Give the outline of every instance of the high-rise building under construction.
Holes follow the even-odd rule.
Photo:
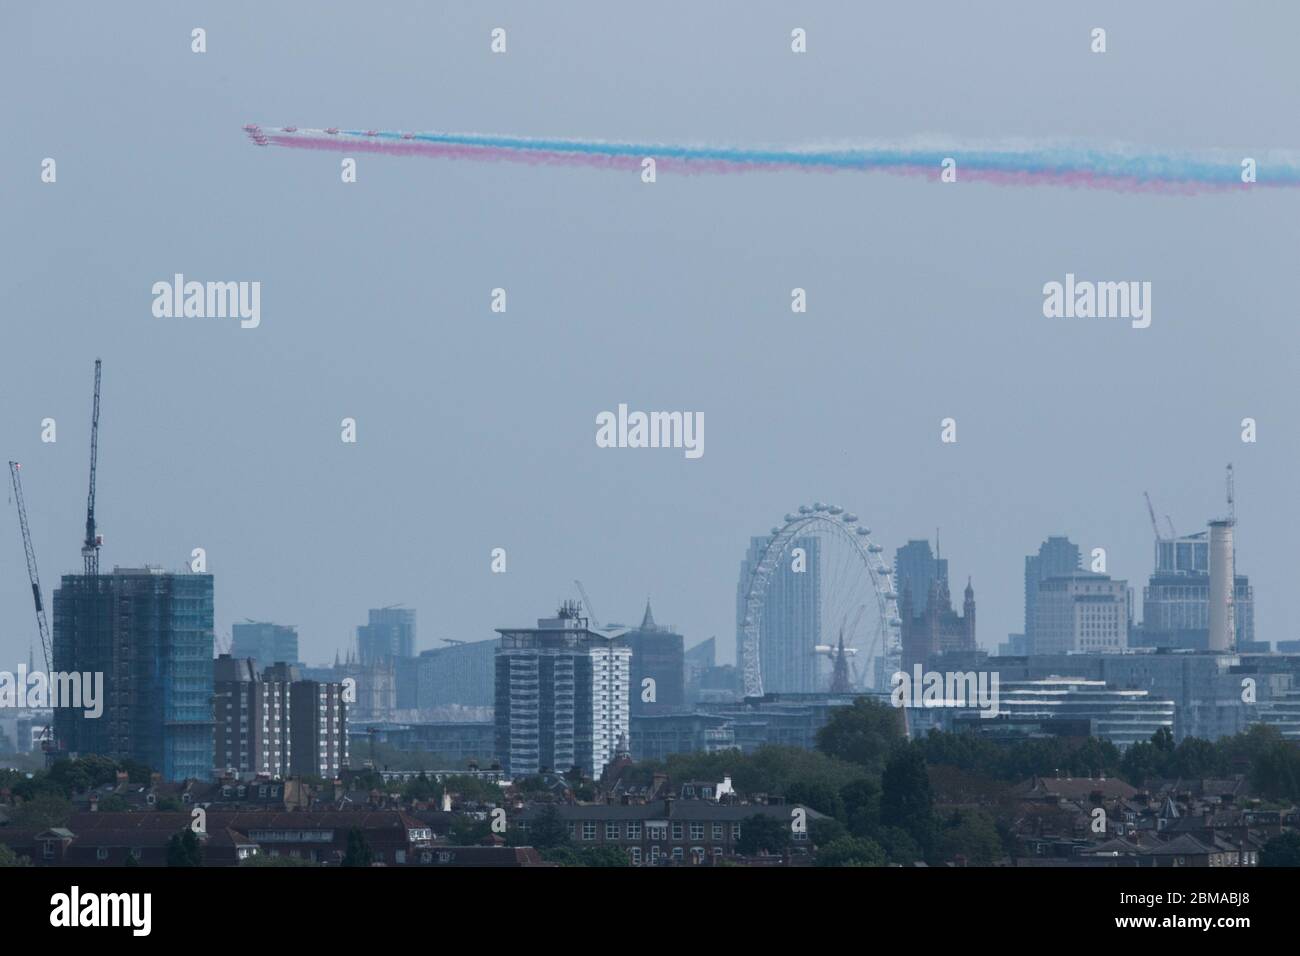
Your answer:
[[[61,708],[55,711],[55,732],[63,748],[71,754],[97,754],[144,763],[168,780],[209,779],[213,768],[213,577],[208,574],[175,574],[152,568],[116,569],[111,574],[65,575],[53,598],[53,663],[55,671],[103,673],[104,712],[97,719],[77,709]]]

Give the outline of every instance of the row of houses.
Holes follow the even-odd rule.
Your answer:
[[[288,857],[319,864],[341,864],[348,854],[350,833],[359,832],[376,864],[390,866],[541,866],[541,854],[530,845],[510,846],[499,832],[479,846],[453,846],[448,838],[457,815],[479,820],[490,820],[491,808],[460,814],[449,810],[417,809],[231,810],[214,804],[186,811],[75,811],[65,826],[36,830],[0,825],[0,843],[40,866],[166,866],[168,843],[178,834],[195,828],[205,866],[234,866],[253,857]],[[730,804],[668,798],[653,803],[621,804],[534,803],[506,810],[506,831],[512,833],[511,843],[524,844],[544,813],[555,813],[575,848],[613,847],[626,854],[630,865],[710,864],[739,856],[743,830],[754,817],[765,817],[791,828],[794,856],[807,857],[812,849],[806,828],[823,816],[803,806]]]

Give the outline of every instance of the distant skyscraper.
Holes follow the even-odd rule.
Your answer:
[[[656,625],[648,599],[641,626],[623,635],[632,650],[630,704],[632,717],[678,711],[685,707],[685,653],[683,636],[671,628]],[[643,697],[647,694],[646,679],[653,680],[653,701],[644,701]]]
[[[278,663],[296,664],[299,660],[299,648],[298,635],[295,627],[265,622],[249,622],[235,623],[232,628],[232,643],[230,657],[237,659],[253,659],[259,669]]]
[[[103,673],[104,677],[104,711],[100,719],[89,718],[79,709],[61,708],[55,711],[55,736],[68,752],[130,759],[151,767],[169,781],[210,778],[214,763],[213,678],[213,577],[208,574],[171,574],[159,569],[119,569],[97,576],[65,575],[53,598],[53,666],[55,671]]]
[[[1126,580],[1112,580],[1108,575],[1076,570],[1069,574],[1050,577],[1038,582],[1031,653],[1038,655],[1068,653],[1118,653],[1128,647],[1129,596]]]
[[[1024,605],[1024,638],[1030,653],[1034,653],[1035,641],[1034,629],[1035,609],[1039,585],[1046,578],[1071,574],[1080,568],[1080,549],[1065,536],[1050,536],[1040,547],[1037,555],[1026,556],[1025,563]]]
[[[457,643],[421,652],[418,658],[418,684],[417,705],[421,710],[447,706],[490,707],[494,705],[494,668],[496,640],[485,640],[467,643]]]
[[[495,720],[497,757],[511,776],[534,775],[543,767],[562,773],[579,766],[588,776],[597,777],[630,733],[629,698],[632,650],[622,638],[611,638],[589,629],[576,604],[566,601],[554,619],[539,619],[537,629],[497,629],[502,638],[496,652]]]
[[[1143,592],[1143,624],[1135,633],[1135,645],[1204,650],[1210,649],[1210,538],[1206,530],[1193,534],[1156,540],[1155,567]],[[1247,575],[1233,574],[1232,631],[1238,646],[1255,641],[1253,591]]]
[[[358,660],[376,691],[373,702],[375,715],[388,716],[392,709],[411,710],[418,707],[419,687],[419,669],[416,657],[416,613],[414,609],[393,607],[368,610],[368,624],[357,627]],[[386,682],[390,673],[392,684],[391,708],[388,704]]]
[[[392,658],[412,658],[416,656],[416,611],[412,609],[394,607],[368,610],[368,624],[357,627],[357,638],[359,661],[362,666],[367,666]]]
[[[778,563],[767,588],[759,628],[759,659],[764,691],[768,693],[816,693],[824,690],[819,674],[819,658],[815,650],[821,638],[821,542],[817,536],[803,536],[791,541],[786,554]],[[743,648],[747,595],[752,571],[759,562],[769,539],[765,537],[753,537],[747,554],[741,565],[737,593],[737,649]],[[794,548],[802,548],[806,556],[806,571],[793,571],[791,554]]]
[[[941,581],[944,589],[948,588],[948,570],[947,559],[942,559],[933,554],[929,541],[924,539],[912,539],[903,547],[896,549],[894,562],[895,588],[899,596],[910,589],[914,611],[919,614],[926,610],[932,587],[937,579]]]

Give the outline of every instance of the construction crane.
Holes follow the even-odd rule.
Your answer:
[[[600,630],[601,626],[595,616],[593,607],[582,583],[580,580],[575,579],[574,582],[581,596],[588,613],[587,615],[590,626],[595,629]]]
[[[17,508],[29,579],[32,591],[44,661],[47,676],[53,674],[50,633],[41,595],[41,590],[34,549],[30,533],[20,474],[21,464],[10,460],[9,465],[15,502]],[[57,751],[54,741],[51,727],[47,724],[42,732],[40,744],[48,762]]]
[[[10,461],[9,466],[13,491],[19,518],[21,535],[25,553],[28,574],[33,596],[37,618],[38,628],[47,674],[52,673],[51,646],[48,624],[43,604],[37,566],[28,521],[20,474],[21,464],[15,461]]]
[[[97,534],[95,518],[95,505],[97,450],[97,441],[100,407],[101,359],[96,359],[95,364],[94,389],[91,438],[89,482],[85,536],[82,548],[85,575],[89,577],[97,576],[99,572],[99,550],[102,545],[102,536]]]
[[[1152,527],[1157,541],[1163,540],[1163,536],[1160,530],[1156,515],[1156,513],[1148,493],[1145,490],[1143,493],[1146,503]]]

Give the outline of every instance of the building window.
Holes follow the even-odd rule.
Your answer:
[[[605,839],[608,841],[618,840],[620,835],[619,831],[620,829],[619,824],[614,822],[606,822],[605,827]]]
[[[741,831],[741,827],[740,823],[732,823],[731,828],[731,840],[736,841],[740,840]]]
[[[583,821],[582,840],[596,840],[596,825],[595,821]]]
[[[713,841],[722,841],[724,838],[724,825],[719,823],[713,823],[711,829]]]
[[[642,825],[640,821],[632,821],[627,824],[627,839],[632,840],[640,840],[642,836]]]
[[[693,841],[698,841],[704,839],[704,824],[693,822],[690,825],[690,839]]]
[[[672,857],[675,862],[682,862],[684,859],[684,851],[682,847],[672,847]]]
[[[109,855],[109,851],[106,847],[97,848],[96,855],[97,860],[107,860]]]
[[[629,847],[630,858],[633,865],[640,865],[641,861],[641,848],[638,846]]]
[[[677,821],[672,824],[672,839],[675,841],[683,839],[683,825]]]

